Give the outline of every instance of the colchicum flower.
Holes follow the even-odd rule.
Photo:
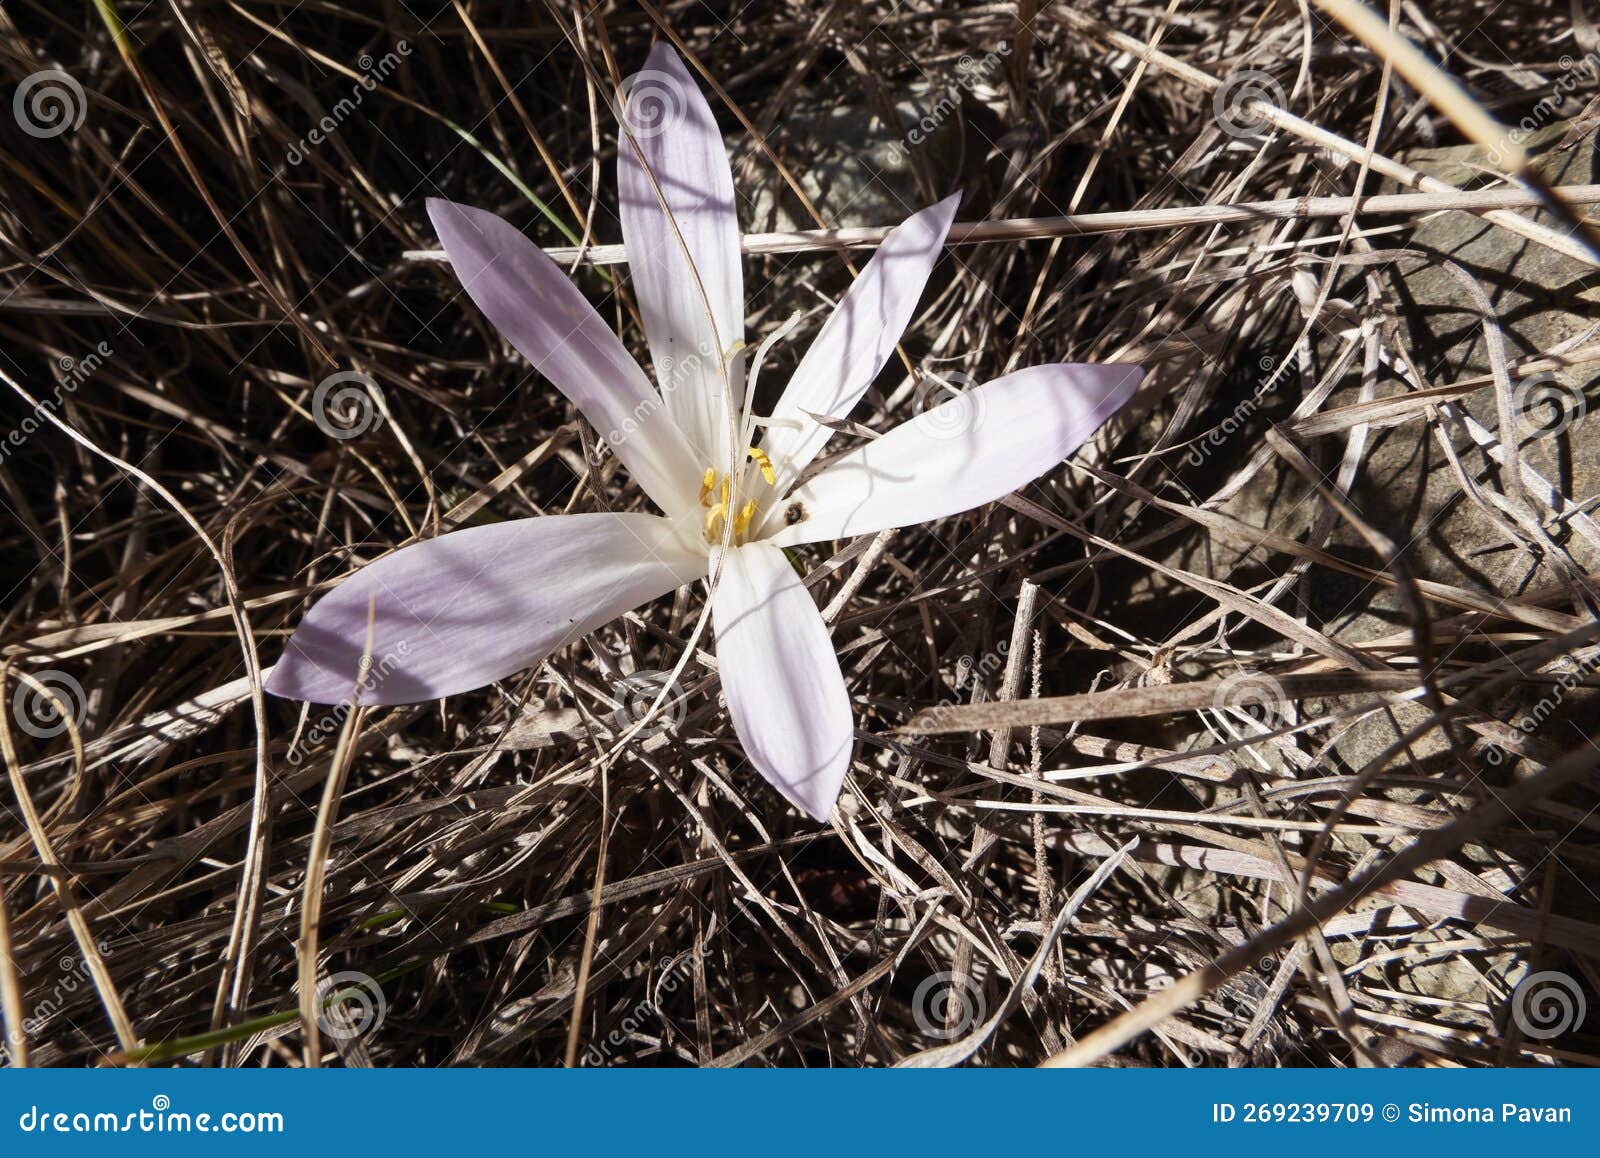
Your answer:
[[[314,605],[291,638],[266,687],[278,696],[332,705],[351,701],[372,625],[370,657],[383,676],[364,682],[361,704],[413,704],[476,689],[540,663],[553,652],[632,609],[698,579],[708,579],[719,674],[734,727],[751,762],[788,799],[820,822],[828,817],[851,762],[852,707],[826,625],[783,548],[849,538],[954,515],[1000,498],[1057,466],[1132,396],[1144,372],[1132,365],[1055,364],[1019,370],[959,395],[805,475],[806,470],[876,377],[908,323],[952,223],[958,196],[918,212],[890,233],[817,335],[768,419],[751,418],[743,367],[744,308],[740,250],[731,169],[711,110],[674,51],[658,43],[626,105],[618,168],[621,222],[633,283],[661,390],[656,390],[613,332],[557,265],[513,226],[492,213],[433,198],[427,208],[454,272],[478,308],[533,366],[559,388],[601,435],[661,513],[594,513],[535,517],[463,529],[406,547],[363,568]],[[654,111],[669,123],[640,125]]]

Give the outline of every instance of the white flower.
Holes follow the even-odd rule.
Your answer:
[[[488,212],[434,199],[427,206],[452,267],[471,298],[510,343],[579,408],[663,514],[601,513],[539,517],[459,530],[400,550],[360,570],[315,605],[297,629],[267,684],[273,694],[325,704],[350,700],[368,638],[369,604],[375,617],[371,646],[374,671],[359,694],[363,705],[420,702],[474,689],[539,663],[556,649],[647,601],[714,574],[712,615],[722,687],[743,748],[761,774],[811,817],[827,819],[850,764],[854,735],[850,702],[827,628],[782,548],[861,535],[956,514],[1002,497],[1059,464],[1132,396],[1144,372],[1132,365],[1046,365],[1008,374],[923,413],[801,479],[833,431],[814,416],[843,420],[883,368],[919,299],[955,214],[957,196],[915,214],[887,237],[800,362],[772,415],[759,424],[745,410],[742,273],[730,167],[710,108],[672,49],[658,43],[646,67],[676,86],[682,114],[658,132],[622,138],[619,161],[620,213],[632,278],[661,390],[657,391],[598,314],[555,264],[513,226]]]

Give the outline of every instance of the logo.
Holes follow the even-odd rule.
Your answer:
[[[1282,108],[1286,103],[1286,95],[1281,85],[1269,74],[1260,70],[1242,70],[1228,75],[1213,95],[1213,110],[1216,121],[1224,133],[1239,139],[1249,139],[1265,136],[1270,124],[1266,118],[1255,106],[1259,101]]]
[[[670,130],[683,120],[687,107],[685,96],[677,79],[666,72],[646,69],[624,78],[619,92],[617,112],[618,118],[632,136],[639,140],[654,138]],[[623,148],[630,147],[624,141]]]
[[[938,972],[924,979],[918,986],[913,996],[913,1017],[919,1029],[930,1037],[949,1040],[965,1036],[983,1022],[986,1014],[986,1003],[981,986],[970,973],[958,979],[953,972]]]
[[[330,975],[319,982],[316,992],[318,1026],[325,1035],[338,1040],[349,1040],[377,1030],[385,1019],[387,1008],[385,996],[378,982],[369,975],[355,971],[344,971]]]
[[[1511,997],[1511,1013],[1516,1026],[1525,1037],[1540,1041],[1549,1040],[1582,1026],[1587,1014],[1585,997],[1578,983],[1571,975],[1557,971],[1541,971],[1527,976],[1518,984]]]
[[[25,78],[17,88],[13,101],[13,113],[18,124],[26,134],[40,139],[53,138],[80,127],[86,115],[86,99],[83,87],[69,74],[56,68],[36,72]]]
[[[963,371],[940,375],[927,373],[920,377],[914,391],[912,405],[917,429],[937,439],[952,439],[961,437],[975,430],[981,423],[985,413],[984,398],[973,377]]]
[[[361,372],[345,371],[325,377],[314,390],[311,407],[314,422],[325,435],[341,441],[357,438],[382,424],[383,418],[381,407],[382,392],[372,377]]]
[[[72,727],[80,727],[87,713],[87,697],[80,683],[66,672],[52,669],[30,674],[29,680],[20,681],[12,699],[13,714],[21,730],[38,739],[49,739],[60,735]]]

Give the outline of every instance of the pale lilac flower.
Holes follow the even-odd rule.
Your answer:
[[[854,731],[850,701],[826,625],[783,548],[862,535],[954,515],[1000,498],[1055,467],[1131,397],[1144,373],[1132,365],[1049,364],[1005,375],[927,411],[802,477],[834,431],[813,416],[843,420],[878,375],[913,313],[955,214],[956,196],[915,214],[888,236],[819,333],[767,421],[748,417],[743,369],[743,284],[731,170],[711,110],[674,51],[658,43],[646,66],[672,92],[674,122],[634,135],[638,150],[623,136],[618,167],[621,222],[634,287],[662,392],[658,393],[613,332],[558,267],[517,229],[491,213],[435,199],[427,207],[452,267],[474,302],[520,353],[568,396],[663,514],[599,513],[538,517],[464,529],[404,548],[361,569],[315,605],[293,635],[267,686],[276,695],[326,704],[350,701],[368,639],[369,603],[375,616],[370,652],[383,677],[365,682],[362,704],[410,704],[469,691],[540,663],[557,649],[636,607],[695,580],[717,576],[711,595],[719,675],[734,726],[752,763],[785,797],[820,821],[829,815],[850,764]]]

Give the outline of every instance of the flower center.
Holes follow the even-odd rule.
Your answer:
[[[721,545],[726,524],[731,519],[733,546],[744,545],[759,509],[758,501],[752,497],[741,503],[740,483],[744,472],[744,463],[735,473],[720,474],[712,467],[706,468],[701,481],[698,500],[704,512],[702,524],[703,535],[708,544]],[[746,450],[746,458],[757,466],[763,479],[771,486],[776,481],[776,473],[765,451],[753,447]]]

